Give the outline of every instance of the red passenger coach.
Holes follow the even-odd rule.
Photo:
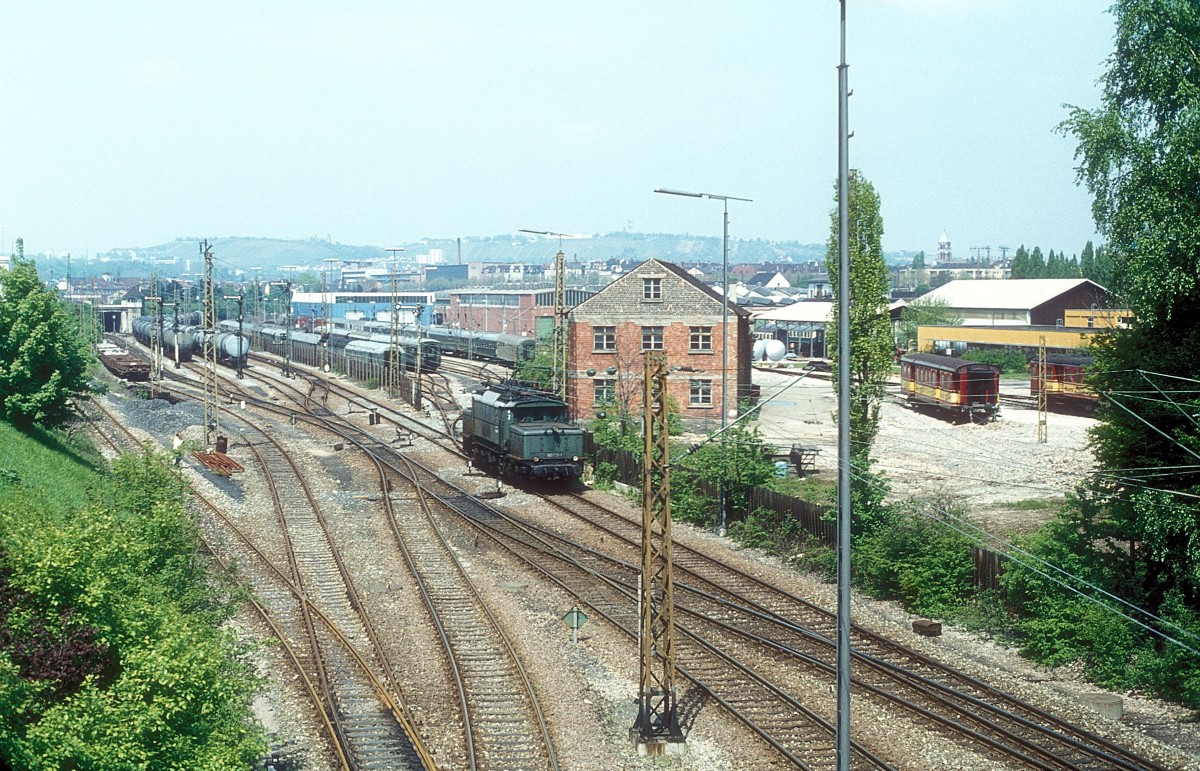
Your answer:
[[[1031,396],[1037,397],[1044,392],[1048,403],[1068,407],[1075,407],[1087,410],[1094,409],[1098,401],[1098,394],[1084,382],[1085,370],[1093,364],[1093,357],[1089,356],[1057,354],[1047,354],[1045,358],[1045,371],[1040,367],[1037,357],[1030,360],[1030,390]]]
[[[997,413],[999,392],[999,369],[991,365],[940,355],[916,353],[904,355],[901,359],[901,388],[911,405],[923,404],[934,406],[955,416],[986,421]]]

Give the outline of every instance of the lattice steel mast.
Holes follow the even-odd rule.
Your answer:
[[[216,442],[216,438],[219,434],[219,402],[216,351],[217,307],[215,301],[213,270],[213,254],[209,243],[206,238],[199,246],[205,263],[204,277],[203,319],[201,326],[203,365],[205,446],[211,448]]]
[[[1039,377],[1037,401],[1038,418],[1037,429],[1037,443],[1043,444],[1048,442],[1048,420],[1047,369],[1046,338],[1040,335],[1037,358]]]
[[[667,409],[667,363],[664,354],[649,351],[645,355],[643,402],[644,407],[643,514],[642,557],[639,608],[639,640],[640,668],[637,719],[632,731],[635,740],[653,754],[662,754],[668,743],[682,745],[684,740],[678,717],[675,681],[672,560]]]
[[[164,331],[163,299],[159,294],[157,276],[156,272],[152,272],[151,279],[150,295],[145,297],[145,301],[152,303],[156,318],[155,326],[156,334],[151,337],[151,373],[150,378],[152,391],[157,392],[161,386],[163,363]]]
[[[400,386],[402,350],[400,343],[399,299],[398,288],[398,262],[393,260],[390,273],[390,298],[389,333],[390,331],[388,366],[388,393],[393,399],[398,395]]]
[[[553,348],[553,382],[555,392],[565,401],[567,397],[567,378],[569,356],[566,314],[565,281],[565,257],[561,244],[555,259],[555,278]]]

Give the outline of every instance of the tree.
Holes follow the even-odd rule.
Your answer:
[[[899,325],[897,345],[902,348],[913,350],[918,339],[918,326],[945,326],[961,324],[963,319],[950,308],[947,301],[943,299],[917,298],[903,308]]]
[[[831,232],[827,247],[826,263],[834,296],[834,321],[829,330],[836,382],[840,366],[849,365],[851,382],[850,421],[851,462],[855,469],[852,487],[854,518],[867,531],[880,514],[882,490],[878,480],[870,478],[871,449],[878,430],[880,405],[893,362],[894,342],[887,301],[888,291],[887,271],[881,244],[883,228],[879,197],[871,182],[854,170],[850,173],[849,207],[849,297],[841,297],[838,258],[838,211],[831,212]],[[842,303],[848,303],[850,349],[848,357],[838,350],[838,320]]]
[[[1200,152],[1200,11],[1192,0],[1119,0],[1110,8],[1116,17],[1116,46],[1104,77],[1101,106],[1093,110],[1074,107],[1059,129],[1077,137],[1078,178],[1093,195],[1092,211],[1099,232],[1105,236],[1111,301],[1134,310],[1135,326],[1101,337],[1096,347],[1096,366],[1090,382],[1106,396],[1093,437],[1098,464],[1123,478],[1099,476],[1092,491],[1114,542],[1121,542],[1126,558],[1119,578],[1139,600],[1154,608],[1178,590],[1192,609],[1200,602],[1200,507],[1194,503],[1200,479],[1194,472],[1149,475],[1140,469],[1193,468],[1200,445],[1193,415],[1200,411],[1193,380],[1200,367],[1200,166],[1194,161]],[[1153,400],[1138,397],[1147,390],[1161,389]]]
[[[33,262],[14,258],[11,271],[0,276],[0,415],[20,428],[29,428],[35,423],[54,426],[63,424],[71,414],[70,399],[86,390],[86,368],[90,354],[80,341],[77,319],[55,294],[42,285]]]
[[[550,391],[553,387],[553,354],[552,343],[549,337],[539,337],[536,342],[533,357],[519,364],[514,372],[514,377],[535,387]]]
[[[1022,243],[1017,249],[1011,264],[1010,275],[1011,279],[1020,279],[1029,278],[1030,266],[1029,254],[1024,245]]]
[[[1028,278],[1041,278],[1046,277],[1046,260],[1039,246],[1035,246],[1029,254],[1029,275],[1023,277]]]
[[[915,255],[911,264],[912,269],[923,269],[926,267],[925,260],[925,252],[922,250]]]

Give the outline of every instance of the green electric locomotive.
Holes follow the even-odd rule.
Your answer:
[[[463,449],[480,466],[494,469],[503,475],[540,480],[573,480],[581,477],[584,435],[582,429],[570,422],[567,405],[555,395],[511,385],[483,384],[473,392],[471,405],[463,413]]]

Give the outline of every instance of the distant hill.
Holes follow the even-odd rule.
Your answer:
[[[241,237],[209,238],[216,263],[216,272],[227,277],[260,267],[263,279],[278,275],[285,265],[320,271],[326,259],[343,261],[389,259],[391,255],[384,246],[343,244],[317,238],[299,240]],[[722,257],[720,236],[617,232],[562,239],[562,248],[569,262],[587,262],[611,259],[630,260],[657,258],[678,263],[720,263]],[[88,261],[74,260],[72,274],[78,276],[111,273],[123,276],[148,276],[153,270],[165,277],[203,271],[198,237],[181,237],[172,242],[146,247],[125,247],[94,255]],[[461,262],[550,263],[559,247],[559,240],[520,233],[482,237],[469,235],[461,238]],[[729,263],[805,263],[824,260],[826,245],[802,242],[730,239]],[[398,244],[406,250],[400,256],[403,261],[416,261],[418,257],[440,248],[444,262],[451,265],[459,261],[459,243],[455,238],[428,239]],[[65,259],[36,255],[40,274],[47,278],[66,275]],[[910,262],[910,253],[889,253],[884,256],[890,264]]]

